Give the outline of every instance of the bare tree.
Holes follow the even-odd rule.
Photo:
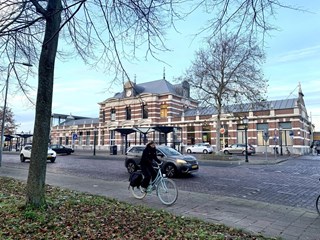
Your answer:
[[[15,122],[14,117],[14,115],[11,108],[6,108],[5,114],[4,131],[4,135],[9,134],[7,135],[11,135],[14,134],[15,130],[18,126]],[[0,119],[3,119],[3,106],[0,110]]]
[[[230,35],[224,33],[219,35],[216,41],[210,40],[206,49],[202,49],[196,52],[196,56],[191,66],[187,71],[185,78],[195,90],[197,99],[205,105],[213,107],[217,111],[216,140],[216,149],[218,153],[220,149],[220,141],[221,115],[229,110],[230,105],[237,103],[238,104],[246,102],[260,102],[263,98],[266,91],[267,83],[264,78],[260,67],[264,59],[264,54],[257,45],[245,38],[241,38],[236,35]]]
[[[242,7],[243,3],[238,1],[233,2],[228,1],[202,0],[197,1],[181,0],[130,0],[126,1],[118,0],[76,0],[72,1],[64,0],[0,0],[0,68],[16,61],[32,63],[34,65],[38,63],[38,89],[37,93],[32,158],[29,170],[27,188],[26,203],[37,207],[45,203],[44,187],[45,185],[47,145],[49,137],[55,64],[56,56],[64,57],[63,53],[66,49],[61,45],[58,52],[58,44],[60,36],[64,38],[59,44],[66,43],[69,51],[68,55],[77,54],[87,63],[94,66],[97,62],[105,63],[107,70],[114,69],[124,71],[123,59],[135,59],[135,49],[144,47],[146,54],[155,57],[157,51],[166,50],[164,43],[164,30],[178,18],[182,16],[176,13],[177,5],[181,3],[186,4],[195,2],[200,5],[210,3],[214,7],[223,6],[238,14],[237,6]],[[249,11],[245,12],[249,19],[251,14],[255,14],[254,19],[264,18],[267,8],[263,7],[258,11]],[[278,5],[278,1],[262,0],[257,0],[258,2]],[[20,82],[23,91],[27,92],[25,82]],[[68,48],[72,46],[74,47],[74,52]],[[260,26],[253,21],[254,26]],[[242,1],[248,4],[248,0]],[[257,6],[253,3],[252,8]],[[223,12],[228,12],[224,8]]]
[[[196,35],[203,33],[208,36],[214,37],[227,28],[231,31],[240,35],[245,35],[250,38],[262,40],[260,43],[264,44],[265,34],[267,34],[271,31],[277,29],[278,26],[273,25],[272,22],[276,17],[277,10],[281,8],[284,9],[299,11],[307,11],[298,6],[290,5],[281,0],[227,0],[223,1],[219,0],[203,0],[199,1],[194,1],[193,10],[194,11],[202,7],[206,13],[210,14],[209,20],[205,26],[201,26],[201,30]]]
[[[153,55],[155,51],[165,49],[163,42],[163,31],[173,20],[175,16],[174,7],[177,1],[173,0],[151,1],[136,1],[80,0],[76,1],[58,0],[39,1],[35,0],[23,0],[17,1],[9,0],[0,2],[1,17],[0,22],[0,55],[6,57],[7,61],[0,62],[2,66],[16,61],[39,62],[38,69],[38,86],[32,155],[29,171],[27,186],[26,203],[35,206],[42,206],[45,202],[45,194],[46,158],[50,127],[55,63],[58,48],[59,36],[63,36],[68,46],[74,46],[75,51],[85,62],[95,64],[89,60],[104,62],[108,67],[112,66],[116,69],[124,70],[122,63],[123,58],[135,58],[134,50],[138,47],[146,47],[147,53]]]

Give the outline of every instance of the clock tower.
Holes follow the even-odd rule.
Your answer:
[[[125,83],[124,86],[124,91],[125,97],[133,97],[134,95],[134,91],[135,83],[134,83],[130,81],[129,81]]]

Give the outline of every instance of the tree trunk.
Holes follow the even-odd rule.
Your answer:
[[[33,141],[32,148],[31,159],[27,183],[26,204],[38,207],[45,204],[45,187],[46,169],[48,145],[50,128],[50,124],[53,92],[54,70],[55,61],[59,37],[59,29],[61,21],[61,0],[49,0],[47,9],[45,14],[46,24],[44,39],[41,51],[38,74],[38,87],[36,105],[36,110]]]
[[[221,118],[221,113],[218,113],[217,116],[216,131],[216,153],[219,154],[220,152],[221,147],[220,146],[220,135],[221,123],[220,116]]]

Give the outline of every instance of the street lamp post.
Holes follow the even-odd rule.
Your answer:
[[[279,129],[279,135],[280,149],[280,155],[282,156],[283,155],[282,140],[283,140],[282,137],[282,130],[283,130],[281,126]]]
[[[5,90],[4,103],[2,115],[1,129],[0,144],[0,166],[1,168],[2,159],[3,145],[4,131],[5,123],[6,117],[5,119],[6,114],[6,110],[8,93],[9,82],[10,74],[11,70],[15,64],[21,64],[26,66],[31,67],[32,65],[28,63],[12,62],[11,61],[8,65],[6,82],[5,83]]]
[[[24,147],[24,132],[22,131],[20,135],[21,135],[21,140],[20,147],[20,151],[22,148],[23,145]]]
[[[94,147],[93,151],[94,149],[93,154],[95,157],[96,153],[96,141],[97,133],[97,129],[95,126],[94,131]]]
[[[247,137],[248,123],[249,121],[247,117],[246,116],[243,118],[243,122],[245,129],[245,162],[248,162],[248,135]]]

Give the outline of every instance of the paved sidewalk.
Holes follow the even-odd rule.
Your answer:
[[[78,191],[105,196],[134,204],[146,205],[153,208],[162,209],[181,216],[196,217],[210,222],[226,224],[226,225],[246,230],[253,233],[271,237],[281,237],[284,239],[293,240],[297,239],[306,240],[320,240],[320,218],[316,212],[304,209],[290,207],[243,199],[182,191],[179,191],[179,197],[177,201],[173,206],[169,207],[163,206],[155,194],[149,195],[142,200],[137,200],[132,197],[128,189],[128,182],[113,182],[101,180],[47,172],[47,176],[46,183],[51,185]],[[27,170],[2,166],[0,169],[0,176],[6,176],[25,181],[28,173]]]

